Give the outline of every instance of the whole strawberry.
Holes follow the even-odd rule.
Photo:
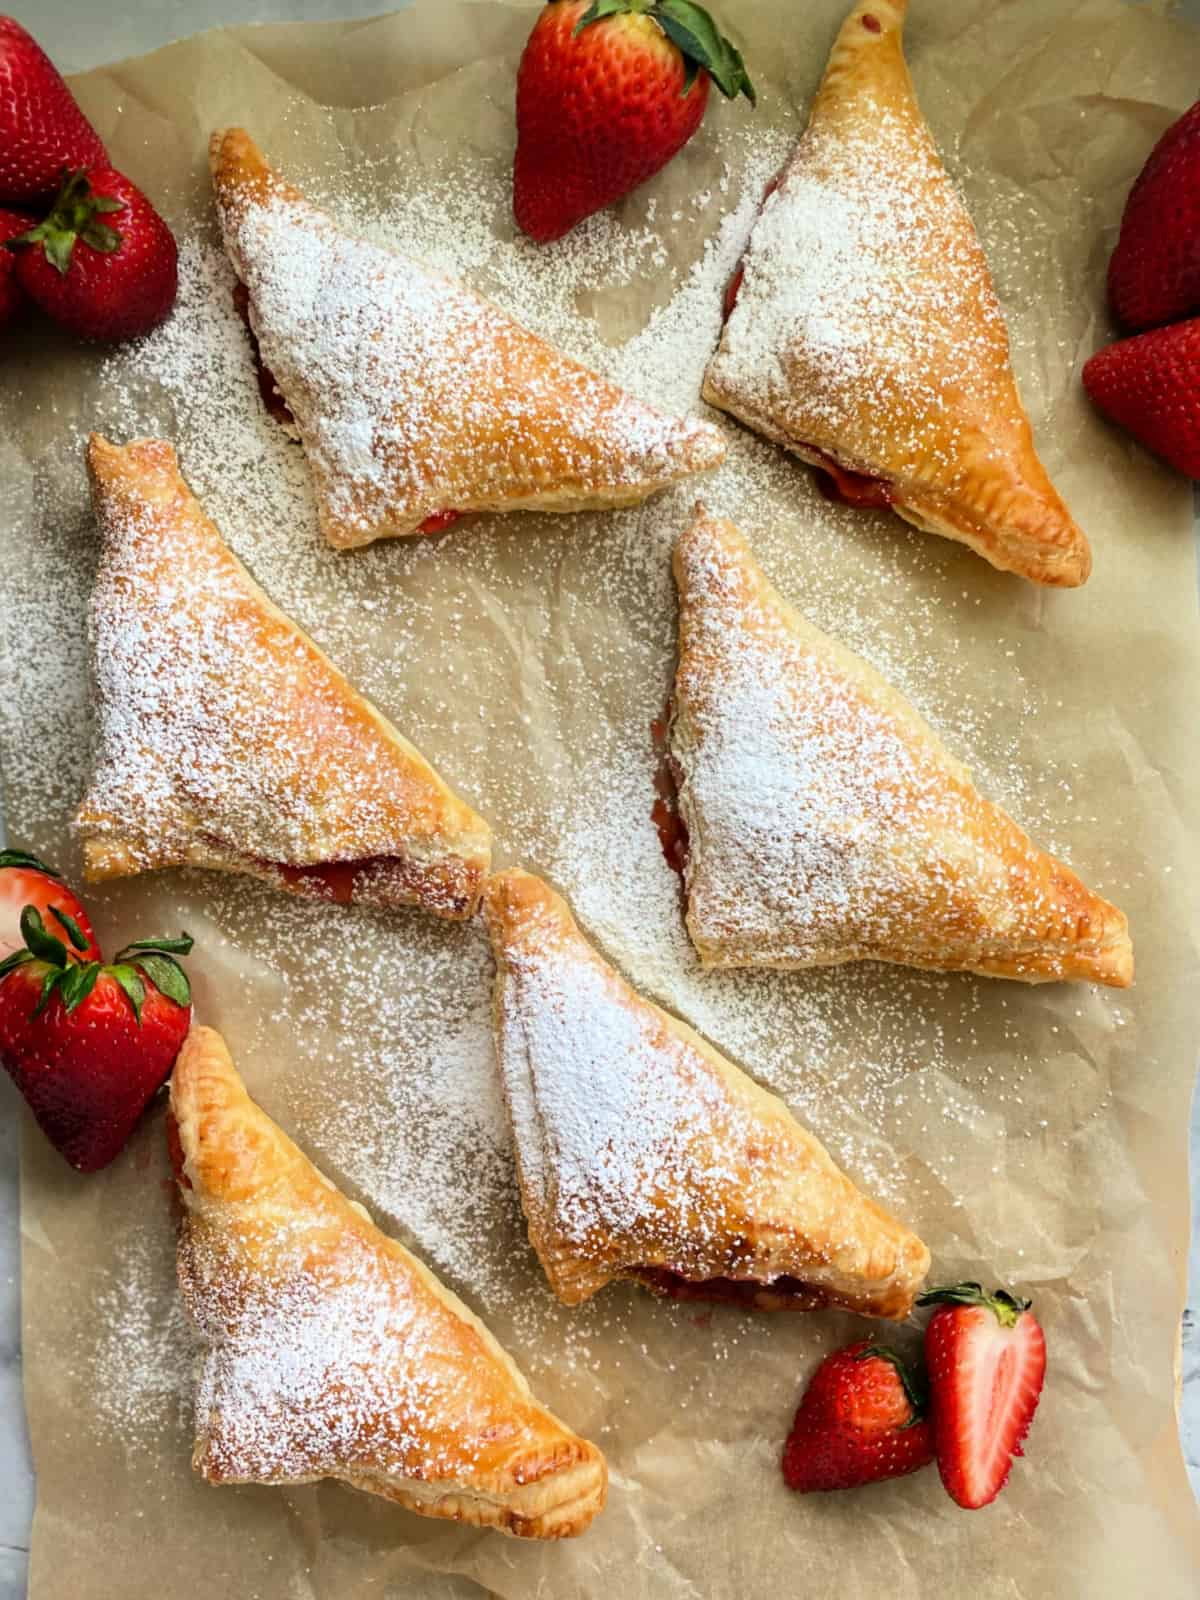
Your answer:
[[[0,960],[25,947],[25,938],[21,928],[21,917],[26,906],[32,905],[53,934],[60,939],[65,936],[80,955],[90,959],[99,959],[100,950],[85,909],[74,893],[62,881],[58,872],[31,854],[14,850],[0,851]]]
[[[925,1357],[929,1378],[936,1454],[943,1485],[962,1508],[979,1509],[994,1500],[1008,1479],[1014,1457],[1019,1456],[1042,1391],[1046,1362],[1045,1337],[1026,1300],[1017,1299],[1001,1288],[988,1295],[976,1282],[922,1293],[917,1304],[938,1306],[925,1331]]]
[[[106,167],[70,173],[47,218],[7,246],[17,252],[17,279],[33,301],[62,325],[86,340],[115,341],[143,335],[163,320],[171,310],[177,291],[177,247],[169,228],[137,187],[117,171]]]
[[[105,148],[76,103],[58,71],[27,31],[11,17],[0,15],[0,202],[25,202],[55,193],[66,169],[104,167],[109,163]]]
[[[689,0],[548,0],[535,23],[519,64],[516,94],[517,142],[514,169],[514,214],[519,228],[540,243],[561,237],[580,220],[619,199],[665,166],[692,136],[704,116],[711,79],[728,99],[743,93],[754,103],[755,93],[737,49],[722,36],[706,11]]]
[[[1200,311],[1200,100],[1162,135],[1127,197],[1118,243],[1111,259],[1108,277],[1109,300],[1118,319],[1131,329],[1143,329],[1178,320]]]
[[[22,309],[28,306],[28,300],[17,279],[15,254],[0,248],[0,330],[15,319]],[[34,223],[35,219],[21,212],[0,208],[0,246],[9,239],[25,233]]]
[[[932,1435],[920,1392],[903,1361],[894,1351],[862,1341],[829,1355],[816,1371],[802,1399],[783,1452],[783,1475],[789,1487],[802,1493],[850,1488],[910,1474],[934,1460]]]
[[[1200,317],[1122,340],[1094,354],[1083,367],[1082,381],[1091,399],[1106,415],[1129,431],[1140,442],[1189,477],[1200,480]]]
[[[50,933],[32,904],[22,914],[23,947],[0,963],[0,1060],[16,1082],[44,1133],[74,1168],[93,1172],[112,1161],[124,1145],[153,1094],[167,1077],[190,1024],[191,1008],[189,982],[173,956],[190,952],[191,939],[144,941],[125,948],[111,966],[84,959],[86,942],[80,929],[69,933],[69,947]]]

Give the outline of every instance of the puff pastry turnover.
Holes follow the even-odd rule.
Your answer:
[[[472,914],[490,862],[491,831],[384,717],[354,690],[316,645],[271,603],[240,564],[183,480],[171,445],[150,439],[119,447],[93,435],[87,451],[103,551],[90,611],[98,726],[93,778],[75,819],[84,840],[85,871],[94,880],[185,864],[248,873],[300,894],[388,906],[414,903],[447,918]]]
[[[568,1305],[582,1302],[615,1278],[632,1278],[659,1293],[686,1298],[728,1300],[766,1310],[837,1306],[884,1317],[905,1317],[929,1265],[928,1251],[916,1236],[863,1195],[779,1100],[762,1089],[687,1026],[637,994],[585,941],[564,901],[537,878],[515,869],[489,879],[484,902],[498,967],[495,1009],[497,1053],[514,1134],[520,1187],[531,1240],[557,1296]]]
[[[983,252],[968,213],[942,164],[916,100],[901,46],[906,0],[866,0],[852,11],[837,37],[804,134],[752,231],[735,300],[704,383],[704,398],[828,473],[848,500],[891,507],[912,524],[967,544],[995,566],[1048,585],[1075,586],[1087,580],[1090,550],[1039,461],[1012,373],[1006,327]]]
[[[865,958],[1039,982],[1077,977],[1122,987],[1132,982],[1133,960],[1125,916],[1083,885],[1072,870],[1037,848],[1006,813],[983,797],[918,713],[867,664],[807,622],[766,580],[736,528],[698,509],[695,521],[678,539],[673,563],[680,595],[680,641],[670,738],[681,816],[688,832],[687,923],[705,966],[804,968]]]
[[[510,1358],[476,1317],[401,1245],[384,1234],[318,1170],[248,1096],[219,1033],[197,1026],[185,1042],[171,1081],[172,1148],[184,1211],[178,1250],[178,1276],[185,1304],[206,1346],[196,1402],[195,1469],[213,1483],[296,1484],[331,1476],[422,1514],[495,1528],[521,1537],[551,1539],[580,1534],[605,1504],[606,1470],[602,1454],[539,1405]]]
[[[690,474],[716,466],[726,453],[719,430],[699,420],[668,418],[560,353],[480,295],[394,251],[352,236],[271,170],[246,132],[234,128],[212,135],[211,163],[219,216],[229,257],[248,291],[248,319],[310,461],[322,528],[331,545],[345,548],[422,531],[428,519],[439,526],[450,512],[520,510],[569,511],[627,506]]]

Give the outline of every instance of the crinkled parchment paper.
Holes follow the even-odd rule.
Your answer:
[[[1173,1395],[1187,1228],[1185,1144],[1197,1020],[1197,584],[1186,486],[1092,416],[1077,388],[1080,361],[1105,335],[1101,278],[1125,190],[1150,144],[1200,83],[1200,34],[1114,0],[914,0],[909,55],[926,111],[979,221],[1013,330],[1016,367],[1046,460],[1095,545],[1095,576],[1082,592],[1043,593],[893,519],[827,507],[804,470],[730,425],[730,463],[703,493],[740,523],[783,590],[899,680],[997,796],[1131,915],[1139,981],[1127,995],[873,969],[704,979],[682,937],[678,891],[650,824],[654,759],[649,729],[670,684],[675,616],[667,553],[693,491],[614,517],[479,519],[441,536],[336,557],[319,545],[302,461],[261,411],[215,242],[203,156],[212,125],[244,122],[278,162],[349,219],[457,270],[572,349],[672,409],[691,407],[718,300],[763,184],[797,130],[841,10],[839,0],[725,6],[764,95],[760,110],[714,103],[701,134],[659,180],[552,251],[514,241],[505,203],[513,75],[530,10],[429,0],[379,23],[221,31],[79,79],[75,87],[120,164],[163,203],[184,244],[185,292],[173,325],[142,349],[104,356],[40,330],[6,349],[0,375],[1,729],[12,835],[78,870],[66,823],[82,784],[88,728],[81,618],[96,551],[79,451],[87,428],[173,436],[190,479],[258,577],[496,825],[503,854],[550,873],[624,969],[787,1097],[861,1182],[921,1230],[939,1275],[1014,1280],[1034,1294],[1048,1332],[1051,1374],[1025,1459],[991,1510],[961,1515],[930,1473],[858,1494],[797,1499],[783,1489],[776,1461],[793,1405],[817,1358],[859,1325],[838,1317],[763,1318],[664,1304],[619,1287],[572,1314],[552,1302],[521,1230],[486,1029],[491,963],[480,930],[292,903],[260,886],[177,874],[114,885],[92,897],[106,941],[189,928],[201,1016],[223,1028],[252,1089],[315,1159],[433,1264],[508,1344],[545,1400],[609,1453],[609,1509],[582,1540],[543,1548],[421,1519],[340,1487],[210,1489],[189,1471],[189,1346],[172,1288],[172,1215],[159,1109],[109,1172],[77,1179],[31,1129],[24,1148],[24,1369],[38,1480],[33,1599],[429,1596],[838,1596],[1187,1596],[1195,1593],[1200,1534],[1177,1443]]]

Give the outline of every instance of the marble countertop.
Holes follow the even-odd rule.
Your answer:
[[[8,11],[30,29],[63,71],[72,72],[145,51],[204,28],[229,23],[364,17],[400,7],[405,0],[239,0],[125,0],[116,16],[110,7],[82,5],[76,0],[9,0]],[[7,1078],[0,1075],[0,1600],[22,1600],[26,1592],[27,1554],[35,1488],[21,1390],[19,1291],[18,1154],[19,1098]],[[1191,1244],[1188,1307],[1184,1315],[1182,1435],[1193,1487],[1200,1499],[1200,1095],[1193,1106],[1191,1138],[1191,1184],[1194,1225]],[[1186,6],[1200,18],[1200,0]]]

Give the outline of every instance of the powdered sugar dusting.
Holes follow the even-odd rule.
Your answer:
[[[98,731],[94,773],[80,810],[80,824],[94,850],[114,846],[140,867],[197,863],[273,872],[350,861],[359,898],[384,904],[417,900],[434,910],[459,910],[468,903],[471,872],[482,871],[483,830],[465,811],[457,816],[419,756],[400,751],[363,716],[339,674],[288,621],[273,614],[196,506],[179,494],[170,454],[152,445],[120,453],[99,442],[93,447],[101,480],[104,549],[91,604]],[[324,878],[293,875],[294,883],[322,893]]]
[[[642,1001],[588,946],[562,909],[537,880],[514,874],[490,889],[488,911],[501,965],[499,1050],[533,1240],[558,1291],[580,1299],[616,1277],[663,1270],[696,1281],[739,1279],[745,1291],[774,1285],[784,1297],[834,1295],[851,1304],[907,1306],[922,1253],[916,1240],[863,1203],[797,1126],[755,1095],[749,1082],[715,1060],[664,1015]]]
[[[687,485],[637,509],[601,517],[478,519],[435,539],[391,542],[348,556],[325,546],[303,453],[263,409],[229,268],[207,216],[181,238],[181,297],[172,319],[141,344],[101,356],[76,418],[60,418],[14,523],[24,557],[0,571],[0,626],[12,691],[0,704],[9,815],[17,838],[55,854],[85,781],[89,726],[83,614],[98,555],[79,461],[85,429],[175,439],[185,474],[229,543],[269,593],[497,827],[502,856],[543,869],[565,891],[586,929],[637,985],[684,1017],[784,1099],[858,1184],[917,1229],[952,1196],[962,1199],[967,1238],[1040,1138],[1045,1062],[1025,1047],[1021,1008],[999,985],[865,965],[794,975],[701,973],[682,923],[680,893],[649,818],[656,758],[647,725],[664,707],[673,672],[676,621],[669,553],[696,496]],[[650,1349],[680,1408],[731,1407],[726,1358],[777,1334],[732,1311],[699,1328],[672,1307],[614,1287],[574,1312],[555,1303],[525,1241],[490,1043],[490,955],[481,929],[299,901],[246,879],[175,872],[92,893],[88,903],[129,934],[186,926],[205,939],[194,966],[212,972],[215,1007],[252,1091],[323,1169],[415,1250],[478,1310],[561,1414],[602,1439],[635,1417],[638,1390],[619,1369]],[[767,103],[767,124],[748,133],[713,115],[692,145],[713,174],[707,201],[650,209],[636,225],[603,213],[544,251],[512,237],[506,152],[360,164],[365,186],[330,180],[328,199],[340,221],[468,282],[559,348],[667,412],[693,412],[720,325],[720,302],[768,182],[790,149],[794,118]],[[1037,646],[1036,622],[975,558],[908,531],[894,519],[825,504],[798,463],[722,418],[728,460],[701,487],[713,510],[737,519],[769,574],[820,625],[852,645],[904,690],[976,769],[979,781],[1046,841],[1091,826],[1070,765],[1037,759],[1016,733],[1054,705],[1026,665]],[[190,1388],[190,1366],[158,1348],[131,1238],[112,1268],[136,1287],[108,1302],[79,1359],[97,1367],[98,1425],[153,1443],[174,1381]],[[1096,995],[1038,999],[1064,1008],[1064,1032],[1093,1041],[1115,1023]],[[146,1252],[161,1315],[175,1303],[166,1226],[163,1249]],[[805,1349],[844,1332],[837,1320],[804,1328]],[[634,315],[628,286],[650,283],[655,309]],[[1010,1136],[1001,1149],[978,1135],[998,1115]]]
[[[1002,815],[989,809],[958,764],[869,669],[793,614],[770,591],[760,591],[752,556],[732,527],[701,517],[680,541],[683,640],[670,745],[680,773],[680,804],[692,840],[687,875],[690,926],[705,955],[717,964],[811,965],[871,956],[951,968],[1028,960],[1030,972],[1084,974],[1099,933],[1099,916]]]
[[[296,1479],[364,1470],[454,1480],[488,1451],[490,1430],[499,1420],[520,1425],[519,1413],[506,1402],[505,1390],[481,1384],[468,1401],[464,1394],[463,1333],[456,1314],[438,1303],[404,1263],[367,1236],[339,1223],[332,1211],[299,1203],[273,1219],[266,1263],[253,1230],[242,1234],[236,1217],[211,1216],[204,1200],[186,1225],[181,1257],[185,1297],[207,1347],[196,1398],[196,1422],[204,1470],[216,1479]],[[488,1357],[475,1348],[468,1358],[487,1366]]]
[[[432,273],[414,260],[345,233],[323,212],[302,199],[276,191],[264,201],[230,198],[220,207],[228,248],[250,292],[250,315],[266,362],[287,400],[312,463],[323,524],[334,544],[362,544],[387,532],[411,532],[429,515],[544,499],[563,508],[625,498],[716,463],[722,450],[718,435],[704,423],[670,419],[548,348],[498,308],[458,282]]]
[[[726,1239],[729,1226],[719,1199],[722,1187],[736,1195],[744,1178],[730,1152],[748,1134],[748,1123],[688,1046],[627,1005],[616,980],[599,965],[552,938],[545,949],[529,948],[519,930],[505,947],[506,980],[501,1057],[523,1171],[552,1228],[585,1249],[598,1230],[603,1237],[650,1233],[684,1271],[690,1254],[701,1261],[712,1238]],[[680,1217],[688,1218],[686,1235],[677,1230]]]
[[[97,1293],[92,1360],[92,1378],[98,1412],[105,1425],[128,1444],[136,1446],[166,1429],[178,1433],[182,1444],[191,1422],[192,1400],[196,1370],[194,1336],[175,1285],[173,1231],[157,1213],[146,1225],[125,1233],[116,1244],[106,1285]]]
[[[965,469],[956,459],[958,438],[969,413],[1013,420],[1019,414],[1011,387],[996,377],[1004,372],[1008,334],[966,209],[918,117],[860,88],[856,94],[844,83],[836,113],[817,114],[755,226],[744,260],[744,278],[709,375],[714,397],[796,441],[827,452],[849,468],[904,480],[906,471],[922,482],[932,473],[941,488],[952,488]]]

